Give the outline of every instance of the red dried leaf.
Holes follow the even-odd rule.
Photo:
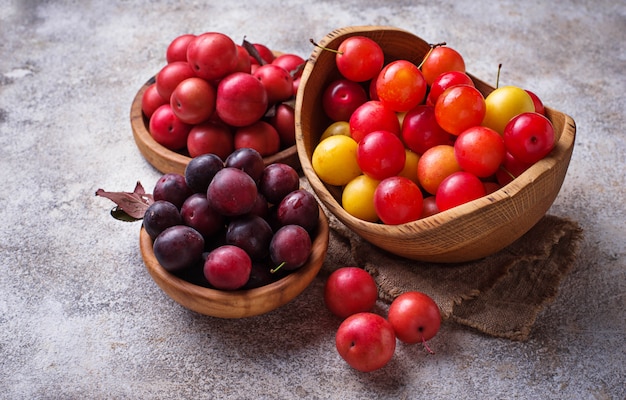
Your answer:
[[[140,182],[137,183],[133,192],[108,192],[102,189],[98,189],[95,194],[96,196],[105,197],[112,201],[122,210],[134,219],[142,219],[148,207],[154,202],[152,194],[146,194],[144,189]]]

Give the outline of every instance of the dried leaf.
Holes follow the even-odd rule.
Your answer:
[[[263,60],[255,46],[244,37],[242,44],[242,45],[246,50],[249,54],[251,56],[260,64],[258,65],[264,65],[268,63],[264,60]]]
[[[144,189],[140,182],[137,183],[133,192],[108,192],[102,189],[98,189],[94,195],[107,198],[115,203],[118,206],[112,210],[111,213],[116,219],[125,220],[129,220],[120,213],[120,210],[132,218],[136,220],[142,219],[148,207],[154,202],[152,194],[146,194]]]
[[[299,64],[296,68],[289,72],[292,78],[294,78],[303,71],[306,65],[306,61],[303,63]]]
[[[140,218],[135,218],[129,215],[123,210],[118,206],[114,206],[111,210],[110,213],[112,217],[118,220],[126,222],[134,222],[142,219]]]

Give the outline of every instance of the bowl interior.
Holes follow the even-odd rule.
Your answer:
[[[512,182],[499,190],[485,197],[426,218],[405,224],[393,226],[363,221],[353,217],[341,207],[341,188],[325,184],[318,178],[312,167],[311,156],[325,128],[332,122],[323,112],[321,101],[324,88],[331,82],[340,77],[335,65],[334,53],[315,47],[305,68],[296,101],[296,144],[302,168],[313,189],[325,206],[344,224],[371,243],[400,256],[423,261],[442,262],[464,262],[484,257],[506,247],[530,229],[546,213],[559,191],[565,175],[573,149],[575,134],[575,125],[571,117],[548,107],[545,114],[553,123],[558,141],[556,147],[549,156],[538,162]],[[409,32],[391,27],[352,27],[334,30],[320,42],[321,46],[336,49],[345,38],[356,35],[368,36],[378,42],[385,52],[386,62],[404,58],[418,64],[431,47],[425,41]],[[493,87],[472,76],[477,88],[485,95],[492,91]]]
[[[147,269],[152,278],[162,290],[178,303],[193,311],[206,315],[223,318],[241,318],[264,314],[284,305],[300,294],[312,281],[322,267],[327,252],[329,236],[329,227],[327,218],[320,208],[320,214],[317,234],[312,243],[312,251],[306,264],[276,282],[258,288],[243,290],[225,291],[207,288],[193,284],[174,275],[165,270],[158,262],[153,251],[153,242],[143,227],[140,232],[140,250]]]

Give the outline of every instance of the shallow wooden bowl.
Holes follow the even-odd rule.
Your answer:
[[[175,173],[184,174],[185,167],[191,159],[188,154],[183,153],[170,150],[155,141],[149,132],[149,121],[142,112],[141,101],[144,91],[155,81],[152,79],[146,82],[138,91],[132,103],[130,114],[131,125],[135,142],[140,152],[147,161],[158,170],[163,173]],[[299,171],[300,167],[296,146],[293,145],[273,155],[264,158],[265,165],[281,162],[290,165]]]
[[[545,158],[537,163],[509,184],[497,191],[484,197],[438,214],[409,223],[395,226],[367,222],[351,216],[341,206],[341,188],[324,184],[313,170],[311,160],[313,152],[325,128],[332,122],[324,114],[321,101],[324,88],[333,80],[340,77],[335,65],[335,54],[315,47],[304,70],[296,102],[296,144],[303,172],[322,203],[344,224],[370,243],[397,255],[411,259],[444,263],[463,262],[483,258],[504,248],[522,236],[544,216],[560,191],[573,150],[576,130],[574,120],[566,114],[546,107],[546,115],[552,122],[558,137],[555,149]],[[319,42],[321,46],[336,49],[345,38],[356,35],[366,36],[378,42],[385,52],[386,63],[398,59],[407,59],[418,65],[429,49],[429,44],[411,33],[391,27],[375,27],[369,26],[338,29],[330,33]],[[491,92],[494,88],[472,76],[477,88],[485,95]]]
[[[140,248],[143,260],[150,275],[160,288],[174,300],[187,309],[206,315],[223,318],[241,318],[264,314],[284,305],[300,294],[315,278],[322,266],[327,252],[329,236],[329,227],[327,217],[320,209],[319,225],[317,234],[313,241],[311,254],[306,264],[278,281],[261,287],[247,290],[225,291],[207,288],[193,284],[166,271],[158,262],[153,251],[153,241],[142,226],[140,233]]]

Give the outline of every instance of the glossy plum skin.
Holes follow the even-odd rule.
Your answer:
[[[400,135],[401,131],[401,125],[395,112],[381,102],[376,100],[371,100],[364,103],[354,111],[349,120],[351,137],[358,143],[370,132],[381,130],[388,131],[395,134]]]
[[[201,193],[206,194],[209,185],[216,173],[224,167],[224,163],[220,157],[214,154],[209,153],[192,158],[187,165],[185,169],[185,181],[188,187],[196,193]]]
[[[434,106],[438,98],[447,88],[461,84],[474,86],[472,79],[466,73],[459,71],[448,71],[438,76],[432,83],[427,99],[427,104]]]
[[[355,267],[342,267],[332,272],[327,279],[324,289],[324,301],[327,308],[335,315],[341,318],[345,318],[353,314],[370,311],[374,306],[378,298],[378,291],[376,283],[373,278],[368,272],[361,268]]]
[[[252,267],[252,261],[246,252],[242,249],[236,246],[230,245],[223,245],[210,252],[207,257],[203,268],[204,274],[209,283],[217,289],[224,290],[236,290],[244,286],[249,278]]]
[[[533,112],[526,112],[512,118],[506,126],[504,132],[504,143],[506,148],[511,155],[522,162],[532,164],[540,160],[546,156],[551,152],[555,145],[556,140],[553,126],[549,119],[539,113]]]
[[[243,249],[250,257],[254,261],[259,261],[265,258],[269,253],[270,243],[274,234],[268,222],[259,216],[251,215],[247,215],[232,220],[228,225],[225,239],[227,244],[235,245]]]
[[[286,148],[295,145],[295,109],[290,105],[285,103],[276,104],[274,115],[269,118],[268,121],[276,130],[279,136],[281,148]]]
[[[397,337],[401,341],[409,344],[422,343],[434,337],[440,329],[441,317],[439,308],[432,298],[423,293],[414,291],[408,291],[395,298],[390,307],[388,313],[388,320],[393,327]]]
[[[225,167],[229,167],[241,169],[253,178],[255,182],[259,181],[265,169],[263,158],[257,150],[250,148],[239,148],[232,152],[225,160]]]
[[[162,105],[167,104],[167,100],[162,97],[158,92],[155,83],[149,85],[142,96],[142,112],[144,113],[145,117],[149,118],[153,115],[154,111]]]
[[[384,54],[383,50],[378,43],[368,37],[360,36],[353,36],[342,41],[337,50],[336,59],[336,64],[339,71],[345,78],[357,82],[363,82],[374,78],[382,69],[384,62]]]
[[[271,259],[277,270],[279,266],[283,270],[291,271],[302,267],[308,259],[311,251],[312,242],[308,232],[299,225],[292,224],[283,226],[274,234],[270,243],[269,250]]]
[[[357,162],[362,172],[374,179],[381,180],[394,176],[401,172],[404,166],[406,158],[405,147],[400,138],[395,134],[388,131],[378,130],[367,134],[358,144],[357,151]]]
[[[252,75],[242,72],[236,72],[227,76],[220,81],[217,88],[216,103],[216,110],[217,114],[221,120],[230,125],[236,127],[241,127],[249,125],[259,120],[266,112],[268,105],[268,95],[266,90],[262,83]]]
[[[166,50],[166,59],[167,63],[178,61],[187,62],[187,50],[188,44],[197,36],[193,34],[182,34],[171,41]]]
[[[234,135],[234,145],[235,149],[244,148],[251,148],[256,150],[263,156],[269,156],[276,153],[280,150],[280,137],[274,126],[267,122],[262,120],[259,120],[249,125],[237,128]]]
[[[465,72],[465,62],[461,54],[453,48],[444,46],[439,46],[434,48],[426,60],[422,64],[422,71],[426,80],[429,85],[432,85],[436,78],[445,72],[456,71]]]
[[[402,138],[407,147],[416,153],[420,155],[432,147],[439,145],[451,144],[450,134],[440,127],[435,117],[434,106],[424,105],[418,105],[406,113],[402,125]]]
[[[472,173],[481,178],[485,178],[494,175],[504,160],[506,153],[505,145],[502,136],[492,129],[484,126],[475,126],[464,131],[460,134],[454,144],[454,150],[455,156],[462,170]]]
[[[229,167],[225,167],[216,173],[207,190],[207,197],[212,208],[223,215],[228,217],[242,215],[248,213],[255,204],[257,196],[257,187],[255,182],[247,173],[240,169]]]
[[[207,197],[204,193],[195,193],[187,198],[183,204],[180,213],[185,225],[192,227],[202,234],[206,241],[207,240],[224,228],[224,217],[211,206]]]
[[[309,234],[313,235],[317,228],[319,221],[319,206],[313,194],[304,189],[298,189],[287,194],[279,204],[277,210],[277,219],[282,226],[294,224],[303,227]]]
[[[482,197],[486,194],[486,190],[482,181],[473,174],[465,171],[460,171],[452,174],[445,178],[438,187],[436,195],[436,203],[439,210],[444,211]]]
[[[170,99],[170,105],[174,114],[183,122],[189,124],[198,124],[208,119],[215,112],[216,91],[214,87],[205,80],[197,77],[190,77],[179,83],[171,94]]]
[[[392,225],[397,225],[417,220],[421,217],[423,205],[423,195],[416,183],[407,178],[399,176],[394,176],[385,179],[379,183],[374,193],[374,206],[379,217],[385,224]]]
[[[442,144],[433,147],[424,152],[418,161],[417,172],[419,182],[421,187],[430,194],[436,194],[437,189],[441,182],[448,176],[453,173],[461,170],[455,155],[453,145]]]
[[[368,101],[368,97],[366,91],[359,83],[346,79],[339,79],[330,83],[325,89],[323,94],[322,103],[325,114],[334,121],[349,121],[351,115],[359,106]]]
[[[143,218],[143,225],[146,231],[153,241],[164,230],[172,226],[183,224],[179,209],[175,205],[168,201],[162,200],[158,200],[151,204],[146,211]]]
[[[148,129],[153,139],[165,148],[176,151],[183,149],[186,145],[188,136],[193,126],[184,122],[174,114],[171,104],[167,103],[158,107],[153,113],[149,121]]]
[[[196,75],[191,66],[187,62],[181,61],[175,61],[164,66],[155,76],[155,82],[156,88],[161,97],[169,102],[170,97],[172,93],[181,81],[190,78],[195,77]]]
[[[384,67],[376,79],[376,93],[379,100],[388,107],[397,112],[407,112],[417,105],[422,103],[427,91],[427,86],[426,81],[418,67],[410,61],[404,60],[397,60],[391,62]]]
[[[457,136],[467,129],[481,124],[485,116],[486,110],[485,100],[481,92],[472,85],[457,85],[447,89],[439,96],[435,105],[435,116],[438,123],[445,131]]]
[[[279,204],[286,195],[299,188],[299,176],[296,170],[289,165],[282,163],[275,163],[266,167],[259,183],[259,189],[269,203]]]
[[[224,34],[217,32],[206,32],[195,37],[188,43],[187,50],[187,61],[197,76],[209,81],[223,78],[230,73],[235,70],[238,62],[238,51],[236,45],[231,38]]]
[[[170,202],[180,209],[185,200],[194,192],[187,186],[185,178],[183,175],[175,173],[168,173],[161,176],[157,181],[153,190],[153,197],[155,201],[161,200],[165,200]]]
[[[255,77],[262,83],[266,90],[269,105],[288,100],[293,96],[293,78],[286,69],[274,64],[266,64],[256,69],[253,75]]]
[[[384,367],[392,358],[396,347],[396,336],[392,326],[386,319],[377,314],[369,312],[362,312],[350,316],[343,321],[336,332],[335,342],[337,350],[341,357],[353,368],[363,372],[370,372]]]
[[[214,154],[223,159],[232,153],[234,149],[234,144],[233,135],[230,127],[220,121],[210,119],[199,124],[194,125],[189,132],[187,139],[187,150],[191,158],[206,154]]]
[[[185,225],[176,225],[166,229],[158,235],[153,244],[154,255],[161,266],[169,272],[176,272],[181,271],[190,267],[202,257],[205,242],[201,234],[194,229]]]

